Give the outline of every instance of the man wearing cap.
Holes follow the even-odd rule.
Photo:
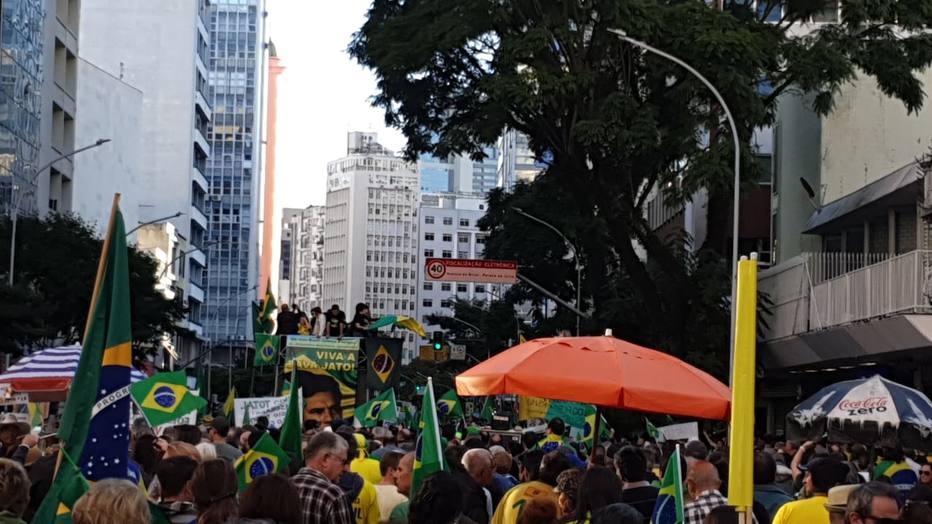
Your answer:
[[[211,420],[208,430],[208,437],[215,447],[217,456],[232,463],[236,462],[242,455],[241,451],[227,442],[226,437],[229,432],[230,425],[226,417],[218,416]]]
[[[824,505],[829,513],[830,524],[845,524],[845,516],[848,498],[851,492],[855,490],[858,486],[857,484],[849,484],[836,486],[830,489],[827,495],[827,500]]]
[[[366,451],[368,443],[364,435],[357,433],[353,433],[352,435],[356,443],[357,454],[350,463],[350,471],[358,474],[367,481],[375,485],[381,484],[382,476],[380,468],[380,462],[369,457]]]
[[[11,459],[21,464],[25,464],[29,449],[36,445],[38,441],[38,436],[30,434],[30,428],[28,424],[19,421],[13,413],[5,413],[0,420],[0,457]]]
[[[811,460],[806,466],[799,466],[800,471],[804,473],[804,488],[809,498],[784,504],[777,512],[773,519],[772,524],[820,524],[829,522],[829,513],[825,506],[828,500],[827,496],[830,489],[845,482],[847,476],[850,470],[847,465],[836,459],[828,457],[821,457]]]

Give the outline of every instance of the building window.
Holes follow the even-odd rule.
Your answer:
[[[458,235],[458,242],[461,243],[469,243],[469,235],[467,234],[461,233],[459,234]]]
[[[452,258],[452,251],[448,250],[443,250],[442,253],[442,257],[445,258]]]
[[[432,300],[430,299],[423,299],[422,304],[423,307],[432,307]]]
[[[445,308],[452,308],[452,301],[448,300],[441,300],[440,305],[440,307]]]
[[[425,249],[424,252],[424,256],[428,258],[433,257],[434,255],[434,250],[432,249]]]
[[[467,259],[469,258],[469,254],[468,251],[458,251],[457,258],[462,259]]]
[[[451,291],[451,284],[449,283],[442,283],[441,286],[441,291]]]
[[[460,219],[459,221],[459,225],[462,227],[469,227],[470,223],[469,219]]]
[[[485,244],[486,242],[486,236],[477,236],[476,239],[476,243],[479,244]]]
[[[425,218],[425,224],[434,224],[435,222],[434,217],[429,215],[427,215],[423,218]]]
[[[484,293],[485,293],[485,289],[484,285],[475,285],[475,291],[477,294]]]
[[[452,234],[443,234],[442,237],[442,241],[445,242],[452,242]]]
[[[433,283],[431,282],[425,282],[423,285],[423,289],[426,291],[432,291],[433,289]]]
[[[451,225],[453,224],[453,220],[452,217],[443,217],[443,224],[446,225]]]
[[[425,241],[433,241],[434,239],[434,233],[425,233],[424,238]]]
[[[457,284],[457,293],[464,293],[468,292],[468,288],[467,284]]]

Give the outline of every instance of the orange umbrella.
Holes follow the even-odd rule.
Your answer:
[[[727,420],[731,396],[729,388],[708,374],[668,354],[638,346],[609,336],[597,337],[565,337],[536,339],[515,346],[475,366],[455,378],[457,393],[466,396],[486,396],[502,394],[515,394],[594,404],[598,406],[720,420]]]

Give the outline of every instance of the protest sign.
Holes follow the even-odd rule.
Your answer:
[[[251,424],[255,424],[258,417],[263,416],[268,417],[270,427],[275,427],[280,428],[284,421],[287,409],[288,397],[260,397],[256,398],[237,398],[234,402],[234,417],[236,426],[243,426],[245,416],[248,410],[249,419]]]
[[[587,417],[595,412],[594,406],[587,404],[525,396],[518,396],[518,420],[544,419],[548,421],[559,416],[567,426],[571,428],[570,434],[574,436],[581,435],[585,427]]]
[[[358,376],[357,363],[360,339],[347,337],[341,339],[304,336],[287,336],[285,373],[290,374],[293,368],[297,368],[297,377],[302,389],[305,404],[304,415],[305,419],[317,420],[323,426],[329,425],[334,419],[353,419]]]
[[[699,440],[699,428],[697,422],[689,422],[658,427],[657,430],[663,435],[666,440]]]

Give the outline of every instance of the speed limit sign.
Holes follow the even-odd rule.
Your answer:
[[[430,279],[442,279],[446,273],[447,269],[446,265],[443,260],[433,259],[427,265],[427,274]]]

